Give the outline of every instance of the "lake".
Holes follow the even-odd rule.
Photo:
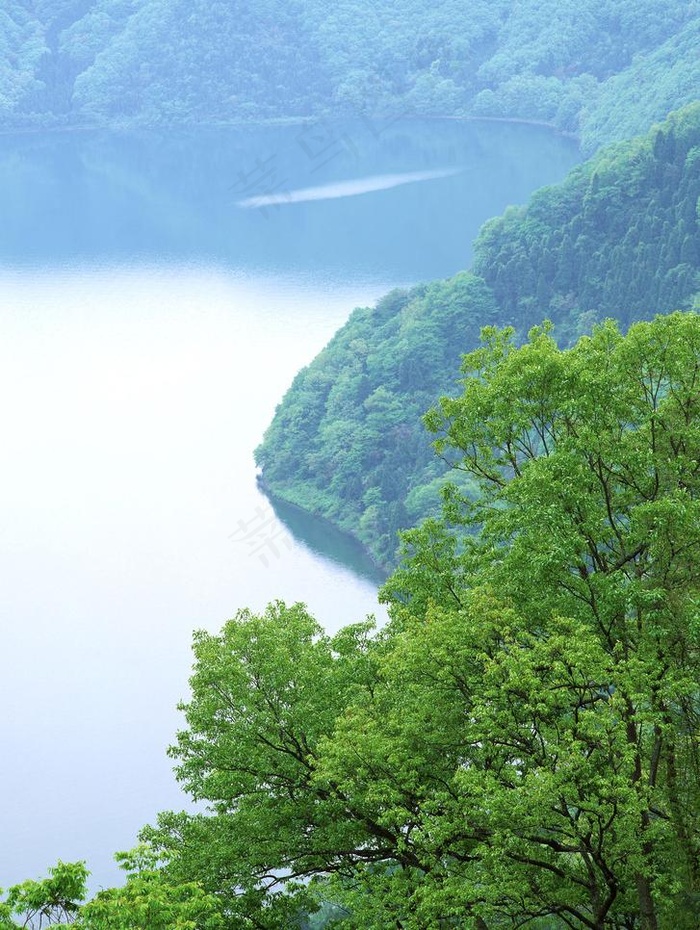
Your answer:
[[[0,235],[0,417],[4,442],[0,454],[0,585],[3,627],[0,715],[3,762],[0,778],[0,887],[41,874],[57,860],[87,859],[94,889],[119,879],[111,854],[134,844],[137,830],[161,809],[184,806],[164,751],[180,723],[175,704],[187,694],[192,629],[216,630],[242,606],[260,609],[273,598],[305,602],[330,632],[371,612],[383,619],[375,598],[379,577],[356,546],[299,513],[274,513],[257,489],[252,453],[295,371],[312,359],[357,305],[372,302],[391,287],[455,273],[470,261],[470,243],[482,222],[543,184],[559,180],[579,158],[575,144],[540,128],[493,123],[403,120],[163,133],[78,132],[0,136],[0,187],[4,212]]]

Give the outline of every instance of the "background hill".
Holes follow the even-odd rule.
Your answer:
[[[645,130],[651,122],[696,98],[700,66],[697,54],[700,8],[683,0],[493,0],[427,2],[423,0],[340,0],[332,5],[312,0],[5,0],[0,17],[0,125],[17,126],[94,122],[127,124],[187,123],[365,113],[478,116],[542,120],[581,135],[587,148]]]

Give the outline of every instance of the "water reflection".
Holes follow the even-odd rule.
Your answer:
[[[351,536],[341,532],[326,520],[311,517],[299,508],[276,498],[268,493],[267,497],[278,520],[286,527],[296,540],[308,547],[311,552],[348,567],[359,577],[367,579],[372,585],[380,586],[388,576],[371,559],[359,543]]]
[[[338,124],[334,138],[342,144],[322,147],[304,127],[125,133],[98,131],[0,136],[0,188],[4,217],[0,229],[0,259],[12,264],[135,261],[221,262],[231,268],[253,268],[266,275],[310,273],[341,278],[363,276],[384,281],[416,281],[454,274],[469,262],[471,243],[482,223],[511,204],[523,202],[535,187],[561,177],[579,159],[575,144],[534,127],[403,119],[388,125],[351,122]],[[258,210],[241,210],[235,205],[242,201],[257,204]]]

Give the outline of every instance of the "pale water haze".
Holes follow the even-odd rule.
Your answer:
[[[3,647],[0,653],[0,887],[41,874],[57,860],[87,859],[95,888],[118,880],[111,854],[134,844],[138,828],[164,809],[183,806],[165,751],[180,722],[175,703],[187,694],[192,629],[216,630],[241,607],[261,609],[273,598],[305,602],[329,631],[376,611],[377,574],[357,550],[312,521],[294,523],[296,537],[279,521],[257,489],[252,452],[296,371],[315,356],[356,305],[371,303],[389,288],[455,272],[468,263],[470,243],[483,221],[546,182],[558,180],[579,157],[572,143],[534,128],[408,122],[385,128],[351,123],[337,128],[325,155],[297,128],[162,135],[57,134],[0,138],[0,192],[4,206],[0,240],[0,608]],[[338,186],[344,196],[239,209],[237,200]],[[371,179],[412,175],[410,183],[383,185]]]
[[[294,282],[249,280],[215,268],[143,268],[5,275],[0,291],[5,308],[0,356],[1,427],[0,484],[3,644],[0,680],[3,751],[0,863],[5,884],[43,869],[56,859],[86,858],[99,876],[116,849],[134,844],[134,830],[160,807],[180,805],[164,750],[178,723],[174,704],[186,694],[192,628],[216,629],[241,606],[262,609],[272,597],[305,602],[331,630],[376,610],[375,584],[291,538],[257,490],[251,453],[295,371],[323,347],[361,293],[328,288],[321,298]]]

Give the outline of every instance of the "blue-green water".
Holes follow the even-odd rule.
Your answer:
[[[273,511],[256,488],[252,451],[295,372],[320,350],[356,304],[371,302],[389,287],[453,273],[466,265],[479,224],[544,183],[555,181],[578,159],[573,144],[535,127],[407,121],[126,136],[94,132],[0,137],[0,425],[0,596],[4,631],[0,665],[0,731],[4,762],[0,774],[0,886],[41,873],[57,859],[87,858],[96,888],[116,880],[111,854],[134,843],[136,831],[160,809],[182,805],[164,750],[180,722],[174,704],[187,693],[192,628],[216,629],[240,607],[262,608],[270,599],[304,600],[331,631],[376,609],[376,577],[351,546],[297,512]]]
[[[6,262],[89,264],[133,260],[221,263],[226,267],[276,276],[280,273],[325,274],[342,281],[414,281],[450,275],[469,263],[471,242],[482,223],[508,205],[523,202],[534,188],[561,178],[579,157],[574,144],[539,127],[498,123],[399,120],[390,122],[369,121],[251,130],[212,130],[199,132],[119,134],[92,131],[0,137],[0,182],[3,222],[0,226],[0,259]],[[274,202],[256,209],[238,206],[255,198]],[[298,191],[319,190],[314,200],[297,201]]]

